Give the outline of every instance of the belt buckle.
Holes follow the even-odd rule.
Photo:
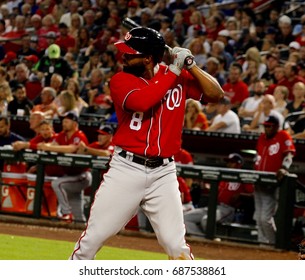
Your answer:
[[[149,158],[145,158],[144,163],[145,168],[146,167],[150,167],[150,159]]]
[[[159,166],[160,166],[159,163],[158,159],[152,159],[146,158],[144,162],[144,166],[148,167],[149,168],[155,168]]]

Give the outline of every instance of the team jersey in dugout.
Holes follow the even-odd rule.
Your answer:
[[[185,99],[190,98],[200,100],[202,93],[193,77],[186,70],[182,70],[180,77],[169,71],[167,66],[163,65],[159,65],[157,72],[153,78],[148,80],[123,72],[115,74],[110,82],[111,94],[115,107],[119,125],[113,139],[113,143],[128,151],[149,157],[154,157],[159,156],[164,158],[172,156],[178,152],[181,145],[181,133],[183,124],[185,109]]]
[[[87,145],[88,145],[88,141],[86,136],[81,130],[77,130],[69,139],[64,131],[63,131],[59,133],[55,139],[55,142],[60,145],[77,145],[82,141]],[[63,170],[66,175],[79,175],[79,174],[88,170],[88,168],[74,167],[62,167]]]
[[[261,134],[258,140],[257,145],[257,159],[255,163],[255,169],[261,171],[277,172],[281,168],[284,156],[286,153],[291,152],[295,153],[295,147],[292,139],[288,132],[282,130],[277,133],[275,137],[268,139],[265,137],[265,133]]]

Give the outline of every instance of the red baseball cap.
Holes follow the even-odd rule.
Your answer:
[[[1,62],[5,64],[7,64],[12,61],[16,59],[17,57],[16,53],[11,51],[10,51],[8,52],[7,52],[5,56]]]
[[[137,8],[138,7],[138,3],[134,1],[129,1],[128,3],[128,7],[132,7]]]
[[[25,56],[24,59],[25,60],[32,62],[36,64],[39,60],[39,58],[35,55],[28,55],[30,56]]]

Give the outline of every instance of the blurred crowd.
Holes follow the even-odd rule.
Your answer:
[[[128,30],[122,23],[123,18],[128,17],[140,25],[156,29],[163,35],[167,45],[171,47],[179,46],[189,48],[192,52],[198,65],[216,78],[224,89],[226,98],[219,104],[198,103],[191,101],[187,104],[185,118],[185,128],[234,133],[251,132],[261,132],[260,125],[268,115],[277,115],[282,126],[288,115],[289,123],[285,128],[296,138],[302,138],[304,127],[302,116],[305,94],[305,24],[304,3],[290,4],[285,1],[256,0],[248,1],[162,0],[94,0],[89,1],[17,0],[1,2],[0,10],[0,111],[2,115],[29,115],[35,111],[40,111],[52,118],[60,117],[71,111],[79,115],[102,114],[111,122],[117,122],[109,90],[109,82],[112,75],[121,70],[121,58],[113,44],[117,41],[123,39]],[[163,63],[170,64],[170,56],[165,53]]]

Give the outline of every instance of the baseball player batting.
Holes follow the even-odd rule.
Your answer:
[[[180,150],[182,129],[186,98],[193,98],[199,100],[203,98],[207,102],[218,102],[223,96],[223,91],[216,80],[197,66],[191,53],[188,49],[175,47],[172,51],[173,61],[170,65],[160,65],[165,49],[165,42],[160,33],[150,28],[136,27],[126,34],[124,41],[120,41],[114,44],[122,54],[123,66],[123,71],[114,75],[110,82],[111,95],[114,102],[118,121],[118,127],[113,139],[115,149],[108,172],[104,176],[103,181],[96,193],[90,212],[87,228],[81,235],[69,259],[75,260],[84,259],[93,259],[106,240],[120,231],[125,225],[137,212],[139,205],[147,216],[153,228],[159,243],[171,259],[193,259],[190,248],[185,242],[185,228],[183,218],[183,212],[176,172],[176,168],[173,156]]]

